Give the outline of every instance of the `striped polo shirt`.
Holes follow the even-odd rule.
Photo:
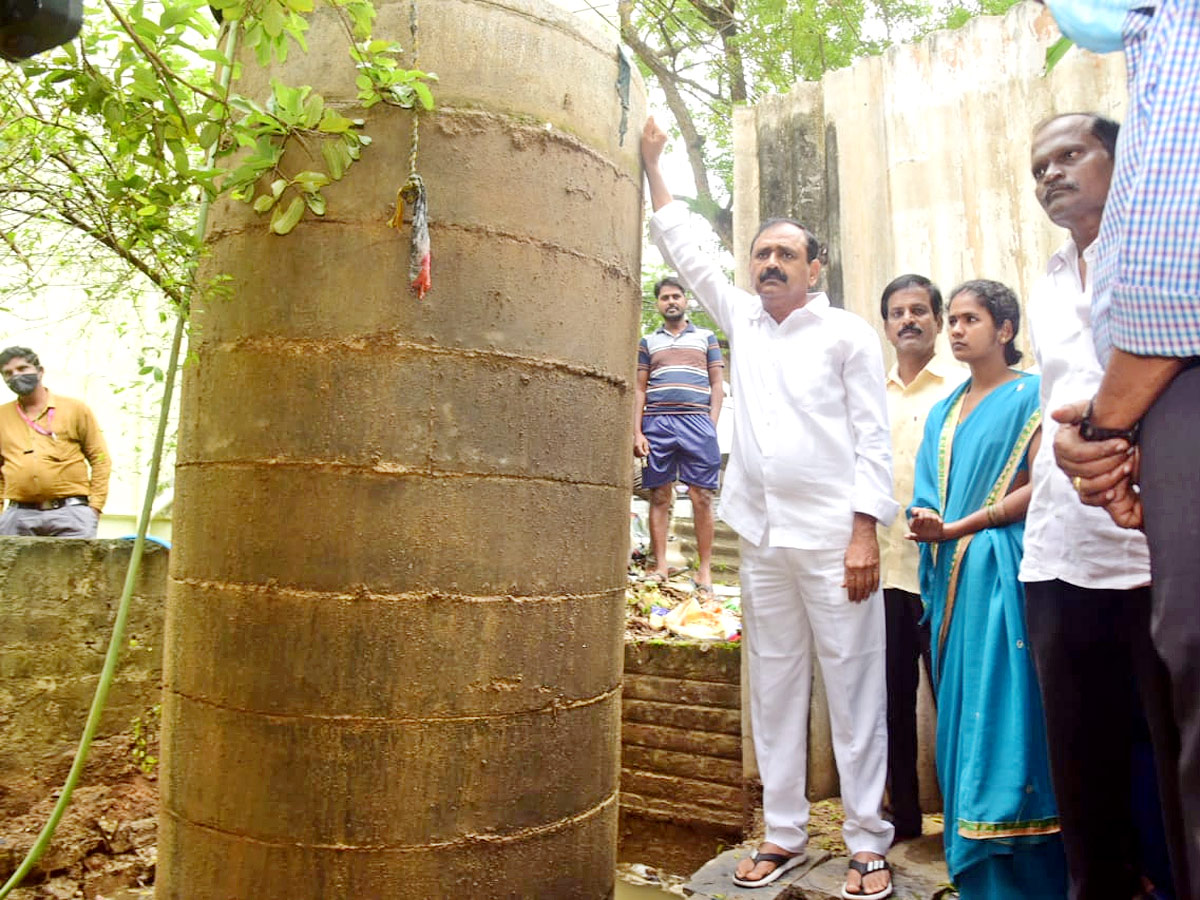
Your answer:
[[[708,413],[710,409],[710,370],[723,368],[723,358],[715,334],[710,330],[698,328],[689,322],[679,335],[673,335],[662,326],[640,340],[638,356],[638,370],[650,372],[643,416],[651,415]]]

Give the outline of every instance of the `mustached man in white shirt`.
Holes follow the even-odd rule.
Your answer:
[[[1019,577],[1025,584],[1028,631],[1042,690],[1051,765],[1071,883],[1071,898],[1125,898],[1143,895],[1142,875],[1153,875],[1163,888],[1170,883],[1165,864],[1155,864],[1153,843],[1135,832],[1131,762],[1143,743],[1141,714],[1155,731],[1156,747],[1172,744],[1165,670],[1155,654],[1149,632],[1151,570],[1145,535],[1117,526],[1103,508],[1080,505],[1069,477],[1055,464],[1053,454],[1041,453],[1032,464],[1033,492],[1026,518],[1023,561]],[[1096,356],[1091,325],[1091,278],[1096,240],[1110,184],[1119,125],[1095,114],[1067,114],[1043,122],[1032,137],[1031,166],[1037,198],[1050,219],[1071,233],[1031,292],[1027,313],[1035,356],[1042,373],[1043,447],[1052,447],[1059,426],[1048,412],[1097,392],[1104,372]],[[1172,770],[1162,804],[1180,865],[1183,861],[1177,798],[1171,796],[1175,768],[1160,753],[1159,766]]]
[[[650,118],[640,145],[654,209],[649,232],[663,255],[730,339],[735,412],[734,442],[718,513],[741,537],[741,577],[755,747],[762,783],[766,837],[755,856],[740,863],[733,882],[742,888],[766,885],[804,860],[809,812],[805,789],[812,659],[821,661],[845,812],[843,836],[852,856],[843,896],[881,899],[891,894],[891,875],[885,860],[894,829],[880,814],[887,764],[884,619],[876,523],[889,524],[899,508],[892,495],[890,446],[880,342],[871,326],[855,315],[831,306],[826,294],[814,291],[821,267],[819,242],[804,226],[792,220],[768,220],[751,245],[750,277],[758,295],[735,288],[691,238],[686,205],[674,201],[658,165],[667,137]]]

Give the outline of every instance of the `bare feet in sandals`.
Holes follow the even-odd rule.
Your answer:
[[[791,852],[773,843],[764,842],[753,855],[740,861],[732,879],[735,885],[746,888],[760,887],[774,882],[786,872],[802,864],[806,858],[805,851]]]
[[[892,889],[891,870],[883,856],[869,851],[860,851],[851,856],[851,864],[847,872],[846,882],[841,895],[848,900],[880,900],[891,895]]]

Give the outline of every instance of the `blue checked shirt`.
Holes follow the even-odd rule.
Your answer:
[[[1131,10],[1126,18],[1124,38],[1130,95],[1129,111],[1118,140],[1113,180],[1100,230],[1093,287],[1092,324],[1099,358],[1106,363],[1114,347],[1139,356],[1186,357],[1200,356],[1200,152],[1200,0],[1162,0]]]

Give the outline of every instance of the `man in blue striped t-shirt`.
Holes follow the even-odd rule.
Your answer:
[[[720,454],[715,427],[723,395],[722,381],[723,359],[714,333],[691,324],[685,315],[688,303],[682,283],[668,276],[654,286],[663,325],[639,341],[634,430],[634,454],[649,459],[641,483],[651,491],[650,526],[651,548],[656,564],[649,577],[661,581],[667,578],[666,543],[673,483],[678,480],[689,486],[699,560],[696,582],[702,591],[711,591],[711,553],[713,538],[712,494],[719,484]]]

